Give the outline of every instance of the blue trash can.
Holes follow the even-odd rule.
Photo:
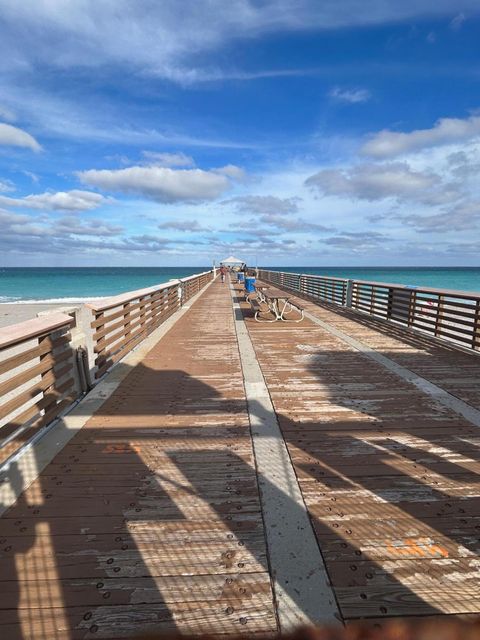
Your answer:
[[[245,277],[245,290],[249,293],[251,293],[255,291],[255,284],[256,278],[254,277]]]
[[[242,272],[238,272],[237,275],[237,281],[241,283],[245,282],[244,281],[244,277],[246,275]]]

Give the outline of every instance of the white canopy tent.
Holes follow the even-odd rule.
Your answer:
[[[240,260],[232,256],[220,261],[220,265],[231,266],[237,266],[243,265],[245,261],[244,260]]]

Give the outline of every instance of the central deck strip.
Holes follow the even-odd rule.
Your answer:
[[[61,451],[0,520],[0,637],[14,639],[116,638],[176,629],[184,633],[212,632],[218,634],[272,632],[277,629],[241,368],[228,289],[215,281],[132,372],[79,433]]]
[[[367,617],[374,623],[395,616],[423,616],[443,614],[475,614],[480,612],[480,490],[479,429],[428,395],[308,319],[300,324],[256,324],[244,303],[246,323],[307,505],[342,615],[346,621]],[[371,344],[396,345],[385,356],[403,358],[402,365],[415,366],[424,376],[446,386],[462,397],[474,400],[472,378],[480,379],[477,356],[430,344],[404,332],[405,343],[401,343],[401,333],[389,335],[352,318],[325,308],[311,309],[307,303],[310,312]],[[463,371],[464,388],[451,372]]]

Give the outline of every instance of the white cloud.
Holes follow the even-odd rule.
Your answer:
[[[210,0],[206,3],[195,0],[152,2],[145,3],[126,0],[82,0],[60,0],[56,2],[32,0],[2,0],[2,21],[5,26],[0,34],[0,61],[11,70],[13,63],[22,68],[32,68],[41,64],[60,68],[85,67],[120,64],[180,81],[194,72],[201,53],[208,53],[237,38],[251,38],[280,31],[299,31],[373,25],[420,18],[451,15],[452,0],[404,0],[400,2],[387,2],[352,0],[322,0],[266,0],[260,3],[249,0]],[[478,9],[478,0],[456,0],[456,10],[475,13]]]
[[[455,31],[456,31],[460,30],[463,24],[466,20],[466,17],[464,13],[460,13],[454,17],[451,21],[450,24],[450,28]]]
[[[211,170],[219,174],[224,175],[234,180],[240,181],[244,181],[246,178],[246,172],[241,168],[235,165],[230,164],[222,167]]]
[[[335,87],[331,89],[328,95],[338,101],[352,104],[361,103],[367,102],[371,97],[371,93],[366,89],[342,89],[339,87]]]
[[[441,186],[441,179],[436,174],[412,170],[407,163],[397,163],[357,165],[348,169],[329,169],[323,170],[311,176],[306,180],[305,184],[319,190],[325,195],[358,198],[372,201],[392,197],[402,200],[422,200],[432,197],[432,192]]]
[[[263,214],[256,220],[251,220],[250,229],[254,228],[255,222],[261,222],[286,232],[297,233],[305,233],[310,231],[319,232],[333,231],[332,228],[318,223],[309,221],[299,217],[294,217],[276,214]]]
[[[40,194],[34,194],[26,196],[22,198],[13,198],[0,196],[0,204],[17,207],[43,210],[48,211],[52,210],[69,211],[85,211],[94,209],[109,202],[110,200],[99,194],[92,192],[80,190],[72,190],[67,192],[59,192],[53,193],[47,192]]]
[[[128,193],[134,193],[161,202],[198,202],[215,199],[227,190],[230,186],[230,182],[226,177],[214,172],[199,169],[179,170],[155,166],[135,166],[117,170],[91,170],[79,172],[78,176],[83,183],[107,190]]]
[[[294,213],[298,211],[298,203],[301,199],[297,197],[289,198],[281,198],[271,195],[262,195],[258,196],[254,195],[248,195],[246,196],[239,196],[223,202],[222,204],[231,204],[235,205],[236,210],[241,213],[273,214],[273,215]]]
[[[22,129],[4,123],[0,123],[0,145],[16,146],[25,148],[29,148],[36,152],[40,151],[41,147],[35,138]]]
[[[32,172],[27,170],[22,170],[22,173],[26,176],[30,178],[32,182],[36,184],[39,183],[40,179],[39,176]]]
[[[105,223],[104,221],[92,219],[87,221],[81,220],[74,216],[67,216],[55,222],[52,229],[55,234],[69,234],[95,236],[112,236],[120,234],[123,230],[122,227]]]
[[[341,232],[337,235],[326,238],[323,242],[328,245],[331,245],[337,248],[346,249],[355,253],[362,253],[376,248],[381,245],[383,245],[386,239],[383,234],[376,232]]]
[[[30,217],[26,215],[13,213],[0,208],[0,229],[4,232],[6,225],[19,224],[31,221]]]
[[[0,118],[9,122],[12,122],[16,120],[16,115],[12,110],[7,107],[3,106],[5,105],[0,105]]]
[[[144,125],[143,121],[137,120],[130,124],[125,122],[125,113],[122,104],[115,101],[99,100],[93,94],[88,101],[75,100],[59,94],[53,94],[36,85],[8,82],[5,75],[1,93],[8,95],[9,103],[13,104],[24,120],[33,123],[36,129],[46,131],[51,136],[82,141],[91,140],[104,143],[117,143],[138,146],[143,148],[153,146],[179,146],[236,149],[260,148],[259,140],[251,141],[244,139],[237,141],[223,138],[218,135],[218,128],[195,127],[195,133],[190,134],[184,130],[184,118],[179,125],[165,123],[160,116],[158,128]],[[110,156],[109,159],[122,162],[126,158]],[[0,52],[1,50],[1,27],[0,29]]]
[[[2,179],[4,180],[0,180],[0,194],[3,193],[11,192],[15,190],[15,186],[14,186],[13,182],[7,179]]]
[[[422,233],[451,233],[455,231],[468,231],[477,227],[480,222],[480,201],[475,201],[471,202],[464,202],[459,204],[450,210],[430,215],[413,214],[403,215],[400,219],[406,224],[413,227],[418,231]]]
[[[173,153],[167,153],[151,151],[141,151],[148,164],[153,164],[165,167],[181,167],[194,166],[195,163],[192,157],[181,152]]]
[[[480,116],[472,116],[466,119],[450,118],[442,118],[430,129],[415,130],[409,133],[397,132],[385,130],[373,135],[362,147],[360,151],[363,155],[379,158],[389,158],[421,149],[439,145],[449,144],[476,137],[480,135]]]
[[[210,227],[205,227],[200,224],[197,220],[172,220],[161,223],[158,226],[159,229],[168,229],[180,231],[194,232],[198,232],[211,231]]]

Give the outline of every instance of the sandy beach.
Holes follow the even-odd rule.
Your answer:
[[[39,312],[69,307],[76,306],[76,303],[26,303],[24,304],[0,303],[0,328],[23,321],[35,318]]]

